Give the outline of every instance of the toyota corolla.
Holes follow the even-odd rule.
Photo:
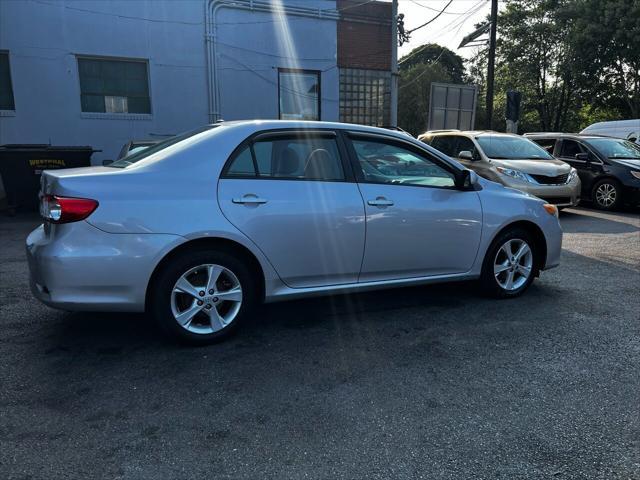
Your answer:
[[[540,272],[559,264],[562,237],[556,207],[528,194],[482,179],[449,157],[403,133],[363,126],[323,122],[247,121],[211,125],[177,136],[106,166],[43,172],[41,183],[41,213],[45,222],[28,236],[26,244],[33,294],[47,305],[65,310],[149,311],[162,330],[177,339],[194,343],[213,342],[236,330],[249,315],[259,315],[259,303],[296,298],[448,281],[477,280],[487,293],[500,298],[515,297],[525,291]]]

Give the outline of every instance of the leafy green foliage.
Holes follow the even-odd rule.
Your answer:
[[[505,91],[510,88],[522,92],[520,131],[576,131],[596,121],[640,117],[640,2],[636,0],[507,0],[506,7],[499,13],[495,85],[494,118],[491,128],[504,130]],[[485,48],[467,63],[469,79],[481,86],[477,123],[484,126],[484,92],[487,52]]]
[[[594,107],[617,110],[623,116],[630,118],[640,118],[640,2],[636,0],[580,0],[572,3],[567,10],[566,17],[574,19],[572,26],[571,45],[575,61],[572,66],[577,80],[585,92],[591,93]]]
[[[463,83],[465,74],[464,62],[462,58],[449,49],[437,44],[430,43],[417,47],[399,61],[399,65],[401,72],[420,64],[427,64],[438,63],[443,66],[450,76],[454,83]]]
[[[415,136],[425,131],[427,127],[430,90],[432,82],[453,83],[452,74],[442,65],[438,63],[428,64],[420,63],[401,70],[399,81],[398,104],[398,126]]]

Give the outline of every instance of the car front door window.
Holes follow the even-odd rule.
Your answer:
[[[464,137],[458,137],[458,141],[456,149],[458,150],[456,153],[455,157],[458,157],[461,151],[470,151],[474,160],[478,160],[479,156],[475,145],[471,139]]]
[[[441,187],[450,188],[455,186],[455,178],[453,174],[431,160],[408,149],[395,144],[382,141],[360,140],[355,139],[352,143],[358,159],[358,163],[365,181],[373,183],[412,185],[430,187]]]
[[[577,155],[575,154],[584,153],[584,151],[578,142],[571,140],[563,140],[560,157],[575,160]]]

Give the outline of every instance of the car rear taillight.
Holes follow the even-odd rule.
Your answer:
[[[86,218],[99,206],[96,200],[80,198],[63,197],[52,195],[44,195],[41,197],[40,210],[41,216],[45,219],[56,224],[73,222],[82,220]]]

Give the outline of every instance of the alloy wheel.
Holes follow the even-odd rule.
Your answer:
[[[617,191],[615,186],[609,183],[603,183],[597,187],[596,192],[596,200],[598,204],[604,207],[608,208],[612,206],[616,201],[617,195]]]
[[[533,260],[533,253],[529,245],[523,239],[510,239],[504,243],[498,251],[494,260],[494,275],[497,282],[501,288],[507,291],[515,291],[522,287],[527,281],[532,274]]]
[[[171,297],[171,308],[174,318],[181,327],[193,333],[202,334],[210,334],[221,330],[231,324],[237,316],[242,304],[243,295],[241,285],[236,275],[229,269],[220,265],[212,264],[204,264],[192,268],[179,277],[172,290]]]

